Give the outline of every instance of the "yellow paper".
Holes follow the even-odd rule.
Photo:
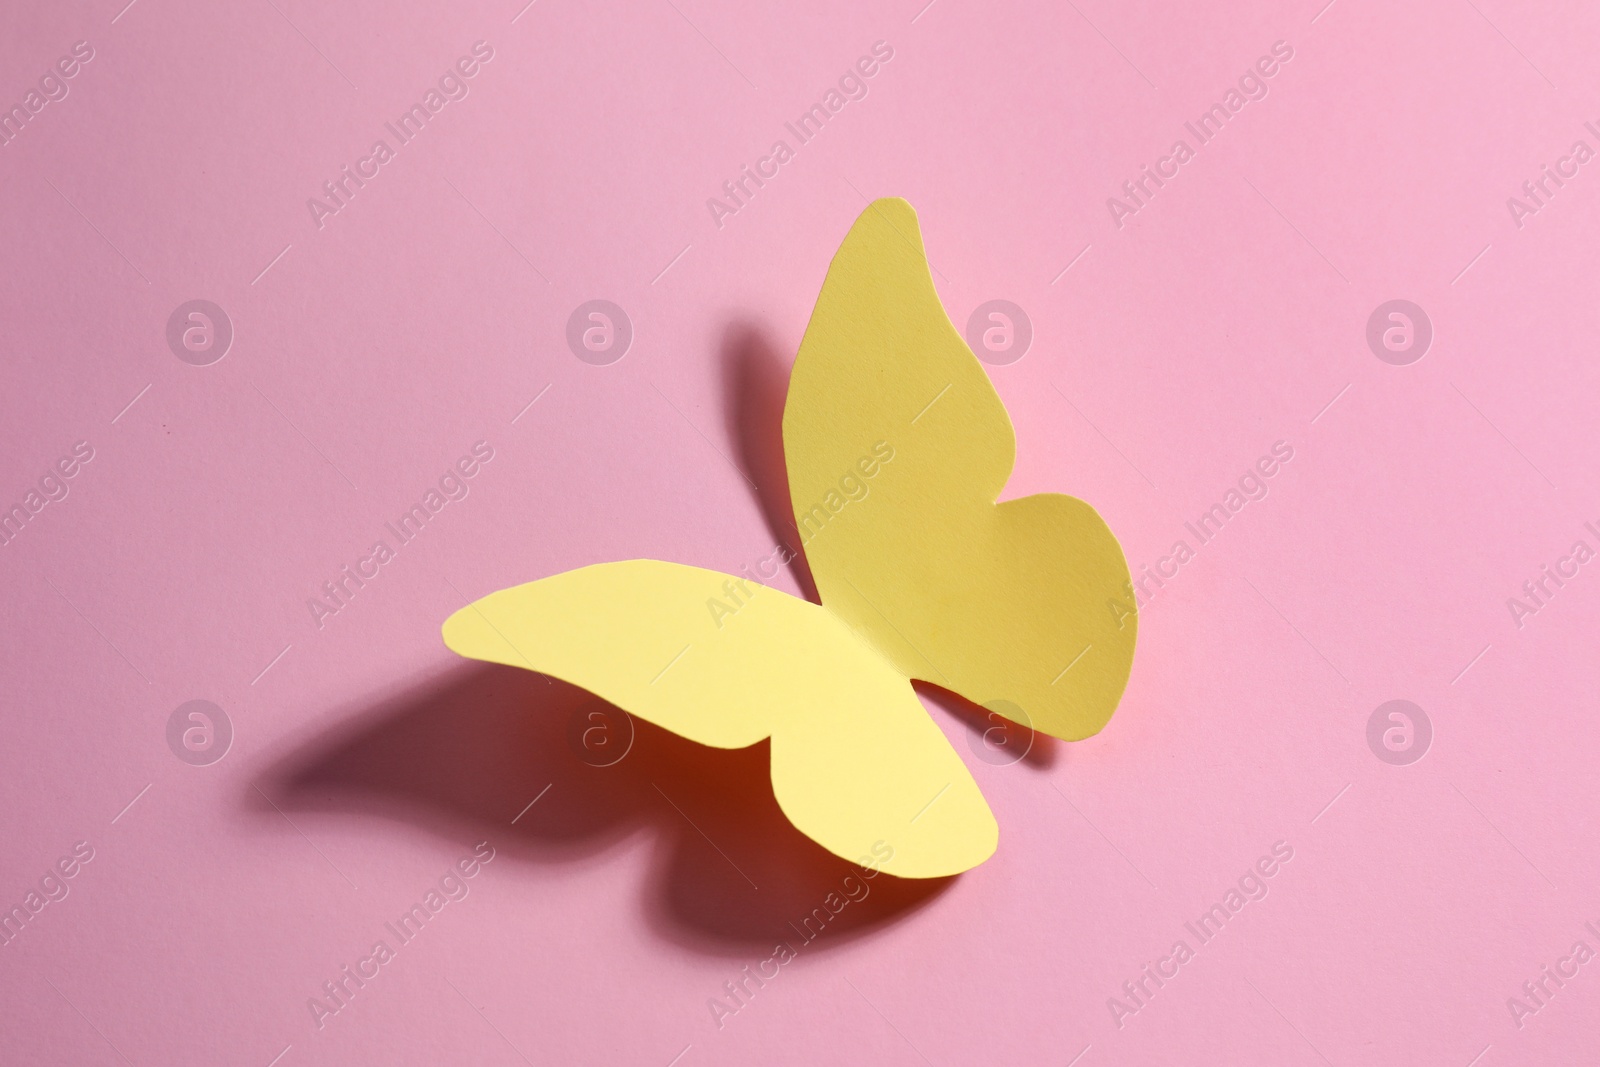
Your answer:
[[[904,877],[938,877],[972,868],[993,853],[999,834],[992,814],[966,768],[916,698],[909,680],[922,678],[983,704],[1003,699],[1019,707],[1026,725],[1071,741],[1097,732],[1114,712],[1131,668],[1137,621],[1118,623],[1106,606],[1129,578],[1119,544],[1090,505],[1069,496],[1045,494],[995,504],[1013,465],[1015,442],[1009,419],[983,370],[945,315],[931,281],[914,212],[902,199],[873,203],[855,223],[831,265],[792,373],[783,427],[792,503],[822,606],[716,572],[649,560],[597,565],[494,593],[457,612],[444,625],[445,644],[462,655],[536,670],[570,681],[647,720],[702,744],[737,749],[771,736],[773,788],[781,808],[797,827],[835,854]]]
[[[738,749],[770,736],[773,788],[782,810],[798,828],[839,856],[912,878],[944,875],[971,868],[993,853],[997,825],[969,772],[921,705],[906,679],[829,610],[770,588],[710,571],[650,559],[591,566],[495,593],[454,614],[443,627],[446,644],[461,654],[556,675],[670,731],[706,745]],[[887,845],[894,857],[887,864],[874,859],[873,845]],[[735,612],[713,618],[710,602],[733,605]]]
[[[904,200],[875,201],[860,217],[833,260],[793,370],[783,423],[788,478],[806,553],[822,602],[873,642],[904,674],[946,687],[980,704],[1003,698],[1025,710],[1034,728],[1070,741],[1097,733],[1113,713],[1129,675],[1136,631],[1133,617],[1121,629],[1106,604],[1130,577],[1119,544],[1093,508],[1076,498],[1046,493],[995,505],[1014,463],[1015,441],[1009,418],[982,367],[946,316],[931,281],[914,212]],[[882,441],[895,455],[872,479],[860,478],[859,460]],[[854,473],[869,491],[820,523],[817,511],[850,496],[844,479]]]

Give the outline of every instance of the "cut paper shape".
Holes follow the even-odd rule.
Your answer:
[[[771,737],[771,777],[777,802],[794,825],[833,854],[905,878],[944,877],[972,868],[994,854],[999,827],[973,778],[910,686],[918,678],[985,705],[1008,700],[1035,728],[1064,740],[1081,740],[1105,726],[1121,698],[1131,669],[1138,619],[1106,608],[1123,595],[1130,575],[1119,543],[1092,506],[1053,492],[995,503],[1013,467],[1016,439],[1009,419],[985,372],[945,313],[932,283],[915,213],[903,199],[881,199],[860,215],[832,261],[794,365],[783,417],[784,447],[796,523],[821,605],[743,579],[670,562],[639,560],[595,565],[496,592],[456,612],[443,624],[444,643],[462,656],[535,670],[570,682],[665,729],[710,747],[741,748]]]

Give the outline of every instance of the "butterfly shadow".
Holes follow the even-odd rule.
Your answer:
[[[326,717],[337,723],[291,743],[243,794],[250,813],[275,820],[279,812],[389,820],[417,827],[455,843],[489,840],[503,857],[556,872],[581,872],[615,864],[607,856],[643,832],[660,842],[642,900],[644,917],[657,934],[690,950],[735,958],[769,954],[777,940],[825,952],[904,920],[944,892],[954,879],[907,880],[880,873],[866,880],[860,868],[831,854],[797,830],[781,811],[771,790],[768,742],[733,751],[708,748],[631,717],[580,688],[530,671],[471,662]],[[790,363],[759,326],[735,321],[725,329],[721,353],[728,431],[775,545],[789,548],[788,569],[802,595],[820,603],[794,525],[782,444],[782,415]],[[964,724],[972,738],[1004,735],[1008,745],[1017,739],[989,711],[941,687],[917,684],[927,701]],[[1019,762],[1035,768],[1050,767],[1059,751],[1052,738],[1030,737]]]
[[[787,549],[788,569],[802,596],[816,604],[821,602],[806,560],[800,549],[802,543],[790,499],[782,433],[782,418],[792,364],[759,326],[745,321],[732,321],[724,329],[721,353],[721,363],[726,429],[775,546]]]
[[[685,948],[716,956],[769,955],[775,942],[808,943],[807,953],[829,950],[904,919],[944,891],[953,879],[907,880],[880,873],[866,881],[857,866],[832,855],[795,829],[778,807],[770,785],[768,742],[735,751],[707,748],[629,716],[582,689],[525,670],[471,663],[335,718],[343,724],[292,745],[244,793],[246,806],[262,818],[277,818],[273,803],[289,814],[386,819],[412,825],[456,843],[487,840],[510,861],[575,872],[613,865],[605,855],[642,831],[659,839],[642,903],[645,920],[657,934]]]

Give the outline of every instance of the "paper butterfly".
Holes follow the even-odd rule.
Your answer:
[[[1135,645],[1136,619],[1107,611],[1108,599],[1122,596],[1129,574],[1119,543],[1090,505],[1069,495],[1041,494],[995,503],[1012,469],[1016,444],[1009,418],[985,372],[945,314],[930,276],[915,213],[903,199],[882,199],[859,216],[831,263],[792,371],[781,427],[794,515],[821,605],[723,573],[651,559],[599,564],[495,592],[453,614],[443,625],[444,643],[462,656],[535,670],[575,684],[650,722],[703,745],[740,749],[768,738],[775,798],[793,825],[834,854],[851,861],[892,850],[892,859],[873,864],[899,877],[938,878],[973,868],[993,854],[999,827],[969,771],[913,692],[916,678],[985,705],[1002,699],[1020,708],[1026,725],[1067,741],[1089,737],[1108,722],[1127,684]]]

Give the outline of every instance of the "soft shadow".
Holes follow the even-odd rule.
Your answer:
[[[1019,762],[1036,770],[1047,770],[1054,767],[1062,752],[1062,742],[1026,723],[971,701],[954,691],[920,680],[914,680],[913,685],[917,692],[959,720],[969,731],[969,751],[985,762],[1000,764]],[[1023,755],[1013,759],[1007,745],[1022,748]],[[983,739],[989,731],[997,731],[993,736],[994,741],[986,745]],[[962,758],[970,763],[966,752]]]
[[[294,744],[244,791],[245,805],[263,818],[279,819],[278,810],[390,820],[412,825],[456,843],[486,839],[514,861],[573,871],[607,865],[606,852],[641,831],[661,840],[657,861],[643,892],[643,913],[654,931],[685,948],[747,960],[767,957],[778,940],[816,954],[905,919],[947,889],[954,879],[904,880],[883,873],[866,880],[859,868],[834,856],[794,828],[777,805],[770,784],[768,743],[734,751],[706,748],[622,713],[582,689],[527,671],[472,662],[328,716],[335,723]],[[721,353],[728,430],[775,545],[788,548],[790,570],[804,595],[820,603],[794,527],[782,441],[782,418],[791,361],[753,324],[735,322],[725,330]],[[967,726],[974,738],[997,726],[989,711],[946,689],[917,682],[918,690]],[[1038,769],[1051,767],[1061,751],[1056,740],[1037,732],[1021,762]]]
[[[751,474],[757,503],[776,547],[783,546],[791,558],[787,565],[803,595],[814,603],[821,602],[801,547],[801,539],[793,517],[782,436],[782,419],[792,360],[785,357],[756,325],[735,321],[725,329],[722,347],[724,406],[729,436],[733,440],[742,467]]]
[[[859,869],[825,851],[793,827],[779,809],[771,789],[767,743],[732,751],[706,748],[622,713],[583,690],[521,669],[470,663],[356,712],[337,727],[300,744],[270,767],[245,794],[247,806],[264,817],[277,817],[266,796],[287,811],[352,814],[401,821],[457,842],[488,839],[500,853],[530,864],[597,866],[605,849],[642,830],[658,835],[666,847],[645,891],[644,912],[653,929],[679,945],[716,955],[766,957],[780,939],[800,949],[802,919],[852,894],[860,899],[845,904],[803,951],[818,953],[909,915],[947,887],[952,880],[902,880],[883,873],[862,882]],[[596,767],[621,752],[631,721],[633,742],[614,764]]]

